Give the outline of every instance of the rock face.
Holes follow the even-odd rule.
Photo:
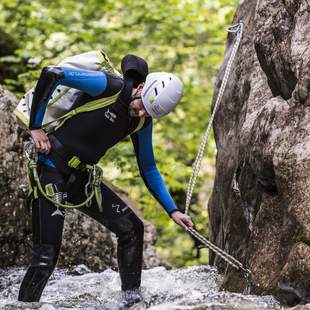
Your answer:
[[[16,98],[9,92],[5,90],[0,85],[0,206],[0,266],[19,264],[25,263],[25,258],[29,253],[27,244],[31,229],[31,223],[29,215],[29,211],[25,206],[21,184],[26,184],[25,165],[25,161],[22,156],[22,139],[20,130],[17,129],[17,124],[12,116],[13,107],[16,105]]]
[[[27,182],[26,171],[26,161],[23,157],[23,143],[26,139],[25,132],[19,128],[12,112],[17,103],[16,98],[9,92],[0,87],[0,201],[1,205],[0,212],[0,267],[18,265],[25,265],[30,262],[31,248],[31,212],[25,202],[25,191]],[[75,211],[68,211],[66,216],[63,241],[60,258],[57,265],[70,266],[83,263],[95,271],[102,270],[108,267],[116,268],[117,264],[116,257],[116,239],[113,234],[91,219]],[[156,240],[156,232],[154,226],[144,220],[145,228],[144,259],[143,264],[145,269],[164,264],[155,253],[154,244]],[[133,201],[129,199],[127,194],[117,188],[113,187],[120,197],[141,217]]]
[[[223,99],[216,116],[214,126],[217,149],[216,175],[213,193],[208,205],[210,221],[209,232],[210,240],[246,264],[253,274],[252,292],[260,294],[273,294],[285,304],[305,303],[310,301],[310,95],[310,2],[306,0],[249,0],[240,2],[233,23],[243,20],[245,27],[243,37]],[[235,291],[242,291],[246,285],[243,275],[227,266],[219,257],[211,253],[210,262],[218,266],[225,274],[224,288]],[[233,44],[233,35],[229,33],[225,57],[218,77],[214,98],[216,98]]]

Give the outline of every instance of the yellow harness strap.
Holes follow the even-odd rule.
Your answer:
[[[98,100],[91,101],[77,108],[72,110],[60,117],[50,122],[43,125],[42,127],[44,128],[55,122],[60,121],[61,121],[59,125],[58,126],[54,128],[54,131],[61,127],[68,119],[75,115],[79,113],[87,112],[102,108],[107,106],[115,102],[115,101],[118,97],[120,93],[120,91],[114,95],[110,97],[97,99]]]

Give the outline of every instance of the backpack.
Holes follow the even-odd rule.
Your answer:
[[[114,102],[119,94],[106,98],[99,99],[91,101],[76,109],[70,110],[75,100],[81,92],[80,90],[64,86],[58,85],[54,91],[48,103],[45,114],[43,119],[42,126],[48,132],[52,132],[62,125],[64,122],[75,114],[83,112],[89,111],[103,107]],[[66,58],[56,66],[69,67],[79,69],[99,71],[104,69],[121,77],[121,75],[114,67],[105,53],[101,51],[96,50],[69,57]],[[25,94],[18,104],[14,112],[18,119],[28,128],[29,124],[31,107],[35,86],[34,86]]]

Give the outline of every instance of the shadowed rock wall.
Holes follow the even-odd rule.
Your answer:
[[[253,271],[253,281],[252,292],[262,294],[271,293],[287,304],[310,302],[310,99],[309,95],[310,85],[310,5],[308,0],[283,1],[271,0],[249,0],[240,2],[233,23],[243,20],[245,27],[243,37],[223,100],[215,118],[214,129],[217,147],[216,175],[213,193],[208,205],[210,218],[209,235],[211,240],[246,264]],[[218,266],[225,274],[224,288],[235,291],[242,291],[245,287],[245,282],[241,273],[230,268],[218,257],[211,253],[210,262]],[[224,60],[218,76],[214,98],[216,98],[233,44],[233,35],[229,33]]]

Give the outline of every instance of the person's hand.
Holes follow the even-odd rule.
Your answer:
[[[186,230],[190,227],[193,227],[194,224],[193,223],[190,217],[191,216],[186,215],[179,211],[174,211],[171,215],[172,218],[176,224],[177,224]]]
[[[50,142],[47,135],[43,129],[34,129],[30,131],[30,132],[36,148],[37,152],[44,153],[42,154],[47,154],[50,152],[51,146]]]

